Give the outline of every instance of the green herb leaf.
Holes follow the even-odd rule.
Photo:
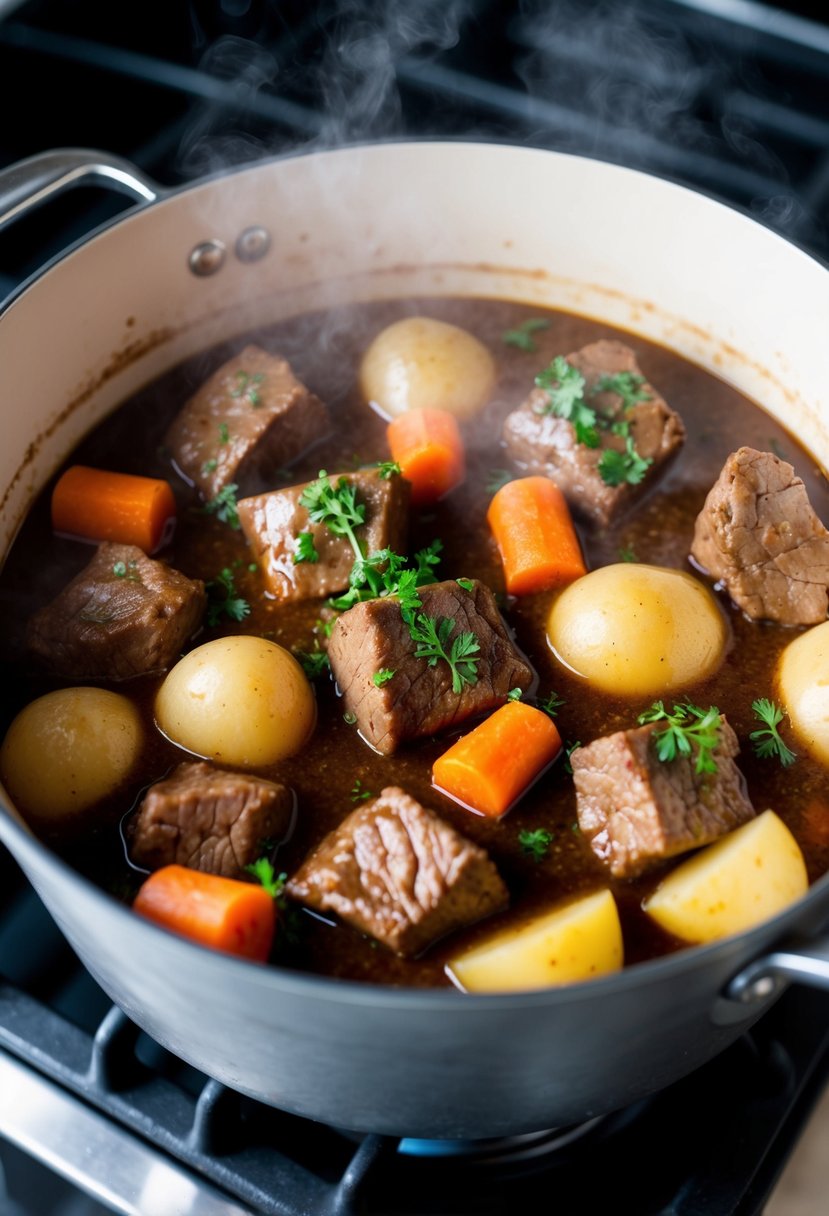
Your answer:
[[[565,741],[564,745],[565,759],[563,763],[563,767],[565,772],[572,775],[573,771],[571,761],[571,757],[573,752],[582,746],[581,741]],[[573,825],[577,828],[579,825]]]
[[[453,618],[434,618],[422,612],[406,620],[411,637],[418,644],[414,657],[426,659],[429,666],[434,667],[440,659],[447,663],[452,673],[452,689],[457,695],[461,692],[464,684],[475,685],[478,679],[476,667],[481,658],[473,656],[481,649],[475,633],[470,631],[459,633],[449,646],[449,639],[456,622]]]
[[[593,389],[593,393],[606,392],[616,393],[622,399],[622,409],[627,410],[641,402],[651,400],[651,394],[641,391],[646,379],[642,376],[628,371],[623,371],[613,375],[601,377]]]
[[[299,662],[309,680],[314,680],[326,672],[330,670],[330,662],[327,653],[318,648],[311,652],[300,650],[294,650],[293,654]]]
[[[595,410],[586,405],[584,397],[585,380],[581,373],[562,356],[556,356],[549,365],[535,377],[535,384],[547,393],[547,404],[537,409],[537,413],[552,414],[570,421],[575,430],[577,442],[594,449],[599,443],[599,436],[596,428],[597,416]]]
[[[550,846],[554,839],[554,835],[545,829],[538,829],[533,831],[523,830],[519,832],[519,843],[522,850],[533,858],[537,863],[543,860],[547,854]]]
[[[144,583],[137,571],[137,563],[134,559],[126,563],[119,561],[115,563],[112,568],[113,574],[118,578],[139,583]]]
[[[717,772],[717,765],[713,753],[720,742],[722,717],[717,707],[712,705],[706,711],[688,702],[675,704],[672,713],[668,712],[660,699],[638,717],[639,724],[665,721],[665,727],[653,733],[658,759],[662,762],[671,762],[678,756],[689,757],[696,753],[695,770],[696,774]]]
[[[373,674],[372,678],[373,682],[376,687],[381,687],[393,678],[395,674],[395,669],[384,668],[379,670]]]
[[[319,559],[319,555],[316,549],[313,534],[307,530],[298,534],[296,538],[296,547],[292,558],[293,564],[308,563],[317,563]]]
[[[300,496],[299,502],[307,511],[312,522],[321,523],[335,535],[347,537],[358,562],[365,556],[353,530],[365,523],[366,504],[357,502],[357,486],[342,476],[333,484],[325,471],[321,469],[318,479],[306,487]]]
[[[756,718],[766,725],[762,728],[752,731],[749,737],[759,758],[778,758],[783,767],[787,767],[796,761],[797,754],[788,747],[776,729],[785,716],[784,711],[769,699],[764,698],[752,701],[752,709]]]
[[[402,475],[402,469],[398,462],[392,461],[377,462],[376,467],[382,480],[387,480],[393,476],[398,475]]]
[[[222,522],[226,523],[232,528],[236,530],[240,529],[241,525],[238,513],[236,495],[238,487],[234,482],[224,486],[215,497],[205,504],[202,509],[202,513],[216,516]]]
[[[207,476],[216,470],[218,463],[217,459],[213,458],[204,462],[201,467],[201,473],[203,476]]]
[[[284,889],[287,882],[287,874],[283,872],[277,876],[270,860],[266,857],[261,857],[253,863],[245,866],[245,870],[256,878],[264,889],[281,907],[285,907],[284,894]]]
[[[249,615],[251,610],[248,601],[238,595],[233,574],[230,568],[226,567],[212,580],[205,585],[208,598],[207,611],[207,624],[211,627],[216,626],[224,616],[238,623]]]
[[[357,778],[354,783],[351,789],[350,796],[352,803],[368,800],[374,796],[373,791],[363,787],[361,779]]]
[[[520,687],[515,687],[508,692],[507,697],[507,701],[520,701],[523,695],[523,691]]]
[[[358,602],[389,596],[398,596],[404,613],[414,613],[420,606],[420,600],[416,588],[436,582],[434,568],[439,564],[442,541],[436,540],[414,555],[415,569],[408,568],[406,558],[388,549],[379,550],[355,562],[351,570],[349,591],[328,601],[336,611],[345,611]]]
[[[622,562],[632,563],[638,561],[634,550],[630,545],[619,549],[618,553],[619,557]]]
[[[348,725],[352,725],[356,724],[357,719],[356,714],[350,711],[343,712],[343,719]]]
[[[455,580],[458,585],[467,592],[471,592],[474,587],[474,580],[466,578],[459,578]]]
[[[559,697],[555,691],[551,691],[549,695],[538,703],[538,708],[549,715],[551,718],[555,718],[560,707],[566,703],[564,699]]]
[[[225,422],[221,422],[218,427],[219,437],[219,443],[223,445],[228,443],[230,438],[229,431],[229,425]]]
[[[634,485],[640,484],[653,461],[649,458],[641,458],[635,448],[632,436],[628,436],[624,453],[608,447],[603,451],[597,467],[602,480],[611,487],[626,483]]]
[[[514,474],[508,469],[491,469],[488,475],[485,487],[487,493],[493,495],[499,491],[505,485],[514,479]]]
[[[537,348],[532,336],[533,333],[549,328],[550,322],[548,318],[529,318],[511,330],[505,331],[502,335],[502,340],[506,345],[515,347],[526,352],[534,352]]]

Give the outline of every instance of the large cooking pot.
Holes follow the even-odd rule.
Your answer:
[[[3,386],[0,428],[0,551],[5,552],[33,496],[82,434],[122,399],[200,347],[306,308],[406,293],[487,295],[548,305],[598,317],[674,348],[761,402],[829,465],[829,411],[825,349],[829,323],[829,272],[802,252],[752,221],[695,193],[633,171],[570,156],[505,146],[425,143],[354,148],[262,163],[176,192],[131,212],[52,264],[9,303],[0,317],[0,374]],[[574,1122],[629,1103],[685,1074],[721,1050],[755,1021],[793,975],[829,986],[829,939],[813,940],[829,917],[829,875],[794,906],[748,933],[631,968],[587,984],[521,994],[478,996],[357,985],[255,965],[204,950],[135,916],[63,864],[28,832],[6,798],[0,834],[93,976],[137,1024],[185,1060],[237,1089],[290,1111],[358,1130],[432,1137],[492,1137]],[[35,159],[0,175],[0,224],[66,184],[98,175],[150,202],[159,192],[127,166],[77,151]],[[812,945],[792,949],[795,934]]]

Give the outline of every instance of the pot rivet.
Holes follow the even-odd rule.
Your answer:
[[[239,236],[235,245],[235,255],[242,262],[253,262],[263,258],[270,248],[271,240],[270,234],[264,227],[256,225],[246,228]]]
[[[198,243],[191,252],[188,259],[188,265],[191,272],[200,277],[210,276],[218,271],[224,263],[226,251],[224,243],[216,238]]]

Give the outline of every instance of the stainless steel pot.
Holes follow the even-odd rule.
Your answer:
[[[0,225],[66,185],[91,176],[107,178],[147,203],[58,259],[11,301],[0,316],[0,368],[4,406],[0,429],[0,548],[5,552],[32,497],[80,436],[122,399],[190,353],[248,328],[310,307],[408,293],[489,295],[539,303],[599,317],[665,344],[732,382],[796,431],[824,464],[829,464],[829,419],[824,348],[829,325],[829,274],[817,262],[745,217],[682,188],[622,168],[548,152],[501,146],[426,143],[357,148],[268,162],[166,196],[129,167],[86,152],[48,154],[0,174]],[[815,938],[829,917],[829,876],[796,905],[751,932],[573,987],[523,994],[476,996],[364,986],[279,971],[211,953],[137,918],[60,862],[27,831],[5,797],[0,833],[76,950],[103,988],[155,1039],[212,1076],[284,1109],[353,1129],[431,1137],[489,1137],[569,1123],[621,1106],[676,1079],[724,1048],[765,1010],[789,978],[829,985],[829,939]],[[780,949],[798,935],[808,946]]]

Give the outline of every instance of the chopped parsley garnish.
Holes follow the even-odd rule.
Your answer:
[[[550,322],[547,318],[529,318],[511,330],[505,331],[502,335],[502,340],[506,345],[515,347],[526,352],[534,352],[537,348],[532,336],[536,332],[549,328]]]
[[[658,759],[662,762],[669,762],[680,756],[689,757],[696,753],[695,770],[697,774],[717,772],[717,764],[713,754],[720,742],[721,714],[717,707],[712,705],[706,710],[687,702],[675,704],[672,713],[668,712],[660,699],[638,717],[639,723],[664,722],[665,726],[653,733]]]
[[[349,725],[354,725],[357,720],[356,714],[350,711],[343,712],[343,720]]]
[[[563,763],[564,771],[572,775],[573,771],[571,761],[571,757],[573,752],[582,746],[581,741],[565,741],[564,748],[566,758]],[[578,824],[573,826],[577,828]]]
[[[366,504],[357,502],[357,486],[342,476],[333,484],[325,471],[321,469],[318,479],[306,487],[299,499],[300,503],[308,512],[310,520],[315,523],[323,523],[334,535],[347,537],[358,562],[363,559],[363,552],[355,534],[355,529],[365,523]]]
[[[375,686],[379,688],[381,687],[393,678],[395,674],[395,669],[384,668],[377,671],[373,674],[372,679]]]
[[[201,472],[203,476],[207,476],[216,470],[218,466],[218,461],[214,458],[204,461],[201,467]]]
[[[538,829],[533,831],[525,830],[520,831],[518,839],[521,849],[537,862],[542,861],[547,854],[550,846],[554,839],[553,834],[544,829]]]
[[[250,374],[243,370],[238,370],[235,376],[236,384],[229,394],[233,398],[238,399],[244,397],[255,407],[259,407],[263,403],[259,389],[265,379],[264,373]]]
[[[319,559],[319,555],[316,549],[313,534],[309,531],[302,531],[296,538],[296,547],[292,558],[293,564],[308,563],[316,563]]]
[[[439,564],[442,542],[438,539],[414,555],[414,569],[408,567],[406,558],[388,549],[378,550],[367,557],[358,559],[352,567],[349,590],[339,597],[332,598],[329,602],[336,611],[345,611],[356,603],[371,599],[392,596],[399,597],[402,611],[414,611],[421,606],[416,588],[435,582],[434,568]]]
[[[230,438],[229,431],[229,425],[225,422],[221,422],[218,427],[219,437],[219,443],[223,445],[228,443]]]
[[[245,870],[254,876],[259,882],[263,888],[277,903],[280,907],[284,907],[284,889],[287,882],[287,874],[283,872],[276,876],[272,863],[267,857],[261,857],[253,863],[245,866]]]
[[[238,595],[233,574],[230,568],[225,567],[214,579],[207,583],[205,588],[208,596],[207,613],[207,626],[216,626],[224,616],[238,623],[249,615],[251,610],[248,601]]]
[[[596,427],[597,413],[585,403],[584,396],[585,380],[581,373],[562,356],[556,356],[549,365],[535,377],[535,384],[547,393],[547,404],[537,409],[537,413],[550,413],[570,421],[574,428],[577,441],[590,448],[599,446],[599,435]]]
[[[651,399],[651,394],[641,391],[646,379],[642,376],[628,371],[624,371],[608,376],[602,376],[594,387],[593,392],[613,392],[621,398],[623,410],[628,410],[637,404]]]
[[[127,563],[120,561],[113,564],[112,571],[116,577],[130,581],[142,583],[142,579],[137,572],[137,562],[133,559]]]
[[[461,692],[464,684],[475,685],[478,679],[476,667],[481,658],[475,656],[480,647],[477,637],[471,630],[457,634],[449,646],[449,638],[455,626],[454,618],[435,618],[421,612],[414,616],[403,613],[412,639],[418,644],[414,657],[426,659],[429,667],[435,667],[439,660],[446,661],[452,673],[452,690],[457,694]]]
[[[472,591],[474,586],[474,582],[472,579],[464,578],[459,578],[454,581],[463,589],[468,592]]]
[[[505,485],[514,479],[514,476],[510,470],[498,468],[490,469],[485,486],[487,493],[493,495],[499,491]]]
[[[797,754],[788,747],[781,737],[777,728],[785,716],[784,711],[769,699],[764,698],[752,701],[752,709],[756,718],[766,725],[751,732],[749,737],[753,744],[755,752],[759,758],[778,758],[782,766],[787,767],[796,760]]]
[[[609,447],[603,451],[597,466],[602,480],[611,487],[625,483],[637,485],[642,481],[648,469],[653,462],[651,458],[643,458],[636,452],[632,435],[626,438],[626,448],[623,453]]]
[[[619,549],[618,554],[621,562],[632,563],[638,561],[634,550],[631,546],[624,546]]]
[[[507,697],[507,702],[520,701],[523,695],[523,691],[520,687],[515,687],[508,692]]]
[[[249,572],[253,573],[257,571],[259,567],[257,562],[253,562],[248,563],[247,568]]]
[[[330,670],[330,663],[327,653],[318,648],[311,652],[297,650],[293,651],[294,656],[299,662],[309,680],[313,680]]]
[[[392,461],[377,462],[376,467],[382,480],[387,480],[393,476],[402,474],[402,469],[398,462]]]
[[[374,796],[374,792],[363,787],[361,779],[357,778],[354,783],[351,789],[350,796],[352,803],[368,800]]]
[[[215,515],[220,521],[226,523],[232,528],[238,530],[241,526],[237,508],[236,494],[238,487],[234,482],[224,486],[215,497],[205,504],[202,513]]]
[[[554,691],[552,691],[547,697],[538,702],[538,708],[547,714],[552,718],[556,717],[559,708],[567,702]]]

